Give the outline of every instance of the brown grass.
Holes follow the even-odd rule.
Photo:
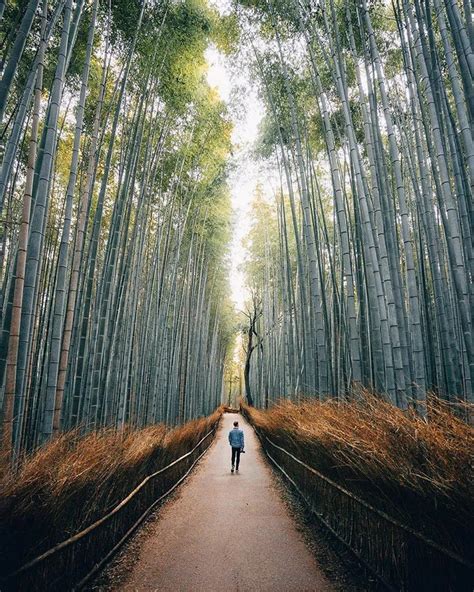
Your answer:
[[[235,408],[227,405],[224,405],[223,408],[224,412],[227,413],[239,413],[240,411],[240,409],[239,408]]]
[[[194,420],[174,429],[159,425],[138,430],[128,429],[120,433],[108,428],[81,437],[77,432],[65,433],[40,449],[25,461],[18,474],[7,473],[0,480],[0,574],[6,573],[92,523],[111,509],[124,498],[149,474],[165,466],[170,462],[189,451],[219,421],[222,411],[221,407],[210,416]]]
[[[253,424],[266,435],[275,440],[305,462],[359,496],[398,519],[424,532],[442,544],[459,550],[467,556],[472,534],[469,530],[472,519],[473,450],[474,436],[472,428],[458,418],[447,404],[434,399],[429,403],[429,422],[409,412],[404,412],[370,395],[365,395],[360,400],[346,403],[331,401],[320,403],[310,399],[297,405],[284,400],[266,412],[246,407],[245,410]]]

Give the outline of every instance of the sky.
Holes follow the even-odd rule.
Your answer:
[[[231,108],[230,112],[234,127],[232,138],[234,147],[231,165],[231,171],[228,181],[231,194],[234,226],[230,248],[230,278],[231,296],[238,310],[243,310],[246,297],[246,293],[244,277],[242,269],[246,254],[242,241],[250,229],[252,220],[251,203],[259,177],[259,170],[257,161],[251,155],[253,145],[258,135],[259,126],[264,114],[264,108],[249,79],[249,73],[241,69],[237,75],[230,66],[228,59],[212,45],[206,50],[206,57],[208,64],[208,71],[207,76],[209,84],[219,92],[221,99],[231,105],[233,93],[238,89],[245,88],[245,93],[239,97],[239,104],[238,115],[236,110]],[[218,8],[223,8],[225,2],[218,2]]]

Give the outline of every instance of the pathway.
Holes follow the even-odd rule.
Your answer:
[[[214,443],[196,470],[182,487],[179,498],[165,506],[140,549],[138,558],[127,581],[117,590],[124,592],[251,592],[329,592],[333,589],[321,572],[312,554],[306,546],[277,490],[270,470],[265,461],[258,441],[252,429],[240,415],[226,414],[223,418]],[[230,449],[226,436],[236,418],[243,425],[246,443],[246,454],[241,456],[241,470],[239,474],[230,474]]]

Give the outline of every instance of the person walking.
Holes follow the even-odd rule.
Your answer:
[[[230,445],[232,449],[231,464],[231,473],[234,473],[234,465],[237,473],[239,471],[240,457],[241,453],[244,452],[244,435],[243,430],[239,429],[239,425],[238,421],[234,421],[232,430],[230,430],[228,438]]]

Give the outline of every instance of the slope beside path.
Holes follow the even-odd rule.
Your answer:
[[[333,589],[321,572],[314,557],[306,546],[276,488],[270,470],[265,461],[258,441],[252,429],[240,415],[224,414],[215,441],[195,472],[182,488],[179,497],[164,508],[141,546],[138,557],[127,580],[117,590],[124,592],[161,591],[166,592],[270,591],[275,592],[328,592]],[[240,474],[230,474],[230,449],[226,435],[236,418],[245,432],[246,452],[241,458]]]

